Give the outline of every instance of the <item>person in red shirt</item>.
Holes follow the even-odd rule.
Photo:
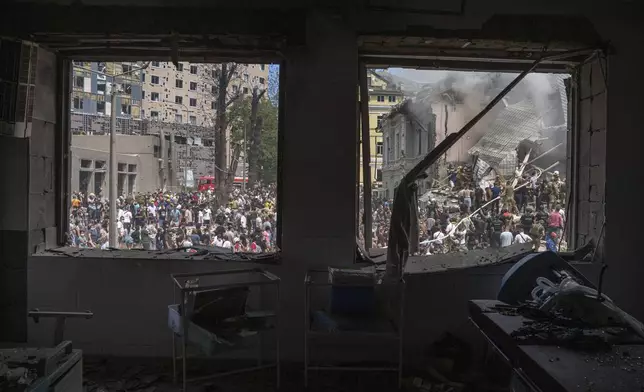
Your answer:
[[[561,208],[559,205],[556,205],[553,211],[549,214],[548,223],[548,231],[547,235],[550,236],[550,233],[556,233],[558,239],[563,228],[563,218],[559,212]]]

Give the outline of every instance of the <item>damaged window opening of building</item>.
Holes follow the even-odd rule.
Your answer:
[[[417,247],[409,253],[412,258],[490,248],[501,248],[520,243],[539,251],[551,250],[565,251],[581,245],[573,224],[567,220],[578,206],[571,194],[571,162],[576,118],[571,114],[579,96],[573,92],[579,73],[571,71],[558,73],[531,72],[445,153],[416,180],[413,189],[418,220]],[[367,111],[361,118],[368,119],[368,132],[364,128],[360,137],[364,145],[367,134],[370,154],[366,161],[360,152],[360,191],[359,242],[374,255],[384,255],[389,245],[392,213],[397,188],[403,178],[449,135],[458,132],[515,79],[519,73],[456,71],[388,67],[366,69]],[[365,166],[369,166],[371,219],[365,219]]]
[[[234,63],[175,66],[170,63],[158,62],[153,68],[145,61],[126,63],[105,62],[102,75],[96,63],[78,62],[72,68],[74,87],[71,92],[71,196],[67,247],[84,249],[131,249],[164,250],[205,247],[218,254],[270,255],[279,249],[277,205],[279,65],[261,67]],[[197,97],[188,97],[185,105],[182,93],[173,91],[183,87],[183,78],[199,78],[190,82],[190,89],[195,91],[198,84],[209,87]],[[226,109],[225,119],[221,119],[215,109],[221,99]],[[109,150],[111,135],[115,138],[114,151]],[[222,70],[230,77],[224,81],[219,77]],[[217,132],[223,120],[227,132]],[[117,163],[111,171],[111,153]],[[103,84],[94,81],[102,76]],[[269,81],[266,87],[260,80]]]

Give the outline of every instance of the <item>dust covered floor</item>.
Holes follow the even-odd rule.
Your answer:
[[[84,358],[84,392],[181,392],[181,384],[174,385],[172,381],[172,369],[171,360],[164,361],[153,359],[91,358]],[[348,372],[310,371],[308,391],[316,392],[397,391],[397,374],[392,372]],[[274,368],[227,376],[188,384],[188,392],[249,392],[260,391],[264,392],[277,391]],[[281,375],[281,391],[304,391],[303,370],[301,365],[283,365]],[[209,364],[192,365],[188,377],[208,374],[208,366],[214,372],[217,368]]]

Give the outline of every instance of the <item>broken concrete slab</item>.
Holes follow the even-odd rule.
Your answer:
[[[458,252],[425,256],[415,256],[409,257],[404,273],[407,274],[416,274],[437,273],[461,269],[472,268],[496,265],[512,262],[526,254],[532,252],[532,245],[527,243],[525,244],[516,244],[502,248],[492,248],[472,250],[465,252]]]

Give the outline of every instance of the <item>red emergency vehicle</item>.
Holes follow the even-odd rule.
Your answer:
[[[201,176],[198,179],[197,187],[198,185],[198,191],[215,190],[216,186],[215,184],[215,180],[214,176]],[[243,177],[235,177],[233,181],[233,186],[241,186],[244,182],[248,183],[248,178],[244,179]]]

